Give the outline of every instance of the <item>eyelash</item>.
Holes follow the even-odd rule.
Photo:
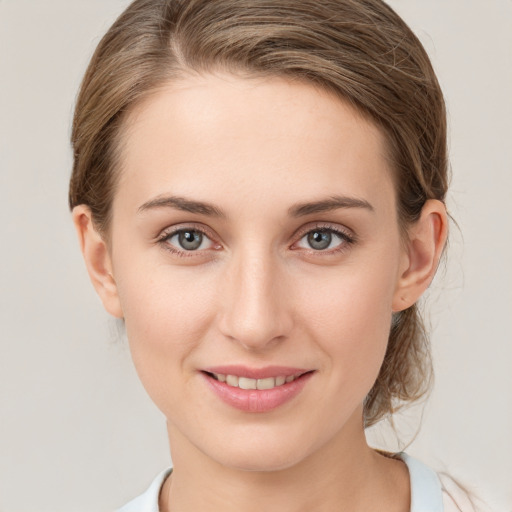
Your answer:
[[[322,223],[317,223],[313,226],[309,225],[294,235],[298,238],[294,245],[301,241],[305,236],[316,231],[336,235],[340,240],[340,244],[333,249],[325,250],[305,249],[310,253],[316,255],[330,255],[340,253],[346,251],[349,247],[357,242],[355,235],[347,231]],[[173,228],[164,232],[157,238],[156,242],[164,248],[174,254],[180,257],[194,257],[205,250],[181,250],[170,244],[169,241],[173,236],[186,232],[197,232],[209,239],[211,243],[215,245],[214,238],[208,231],[199,226],[190,225],[178,228]]]
[[[196,232],[200,233],[208,239],[215,245],[212,234],[200,226],[189,225],[177,228],[172,228],[163,232],[157,239],[156,242],[162,246],[163,248],[180,257],[192,257],[196,256],[202,252],[197,250],[181,250],[170,244],[169,241],[173,236],[186,232]]]
[[[318,232],[334,234],[336,236],[340,239],[340,244],[333,249],[327,250],[317,250],[310,248],[308,252],[315,255],[329,255],[341,253],[347,250],[351,245],[355,244],[357,240],[354,234],[353,234],[347,230],[340,229],[329,224],[321,223],[316,223],[313,225],[309,225],[300,230],[296,235],[298,238],[297,242],[294,242],[294,245],[302,240],[307,235],[316,231]]]

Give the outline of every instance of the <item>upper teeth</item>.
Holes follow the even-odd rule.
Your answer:
[[[268,390],[292,381],[300,375],[293,375],[285,377],[284,376],[272,377],[261,379],[255,379],[231,375],[217,374],[213,373],[214,377],[221,382],[225,382],[228,386],[237,387],[241,389],[249,389]]]

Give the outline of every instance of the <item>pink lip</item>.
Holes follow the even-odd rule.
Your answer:
[[[265,412],[270,411],[290,401],[300,393],[314,372],[305,373],[293,381],[268,390],[246,390],[230,386],[217,380],[205,372],[217,373],[229,375],[234,375],[251,378],[263,378],[294,375],[307,371],[295,368],[283,367],[269,367],[262,369],[252,369],[236,366],[227,366],[207,369],[201,373],[210,389],[225,403],[237,409],[247,412]]]

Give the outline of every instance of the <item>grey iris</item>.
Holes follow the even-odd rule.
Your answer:
[[[322,250],[328,248],[332,240],[332,234],[327,231],[314,231],[308,234],[308,242],[311,247],[316,250]]]
[[[202,242],[203,236],[201,232],[195,231],[183,231],[179,233],[178,238],[180,244],[184,249],[189,250],[195,250],[199,248]]]

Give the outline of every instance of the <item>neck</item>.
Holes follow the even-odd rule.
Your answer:
[[[409,511],[409,480],[406,467],[402,462],[384,457],[368,447],[361,421],[351,421],[342,432],[327,444],[318,448],[299,462],[283,469],[267,471],[249,471],[221,464],[209,457],[197,448],[176,428],[168,426],[174,468],[172,475],[165,483],[161,493],[160,510],[164,512],[189,512],[203,510],[210,512],[259,512],[263,509],[267,512],[331,512],[335,510],[348,510],[352,512],[372,510],[384,510],[395,512]]]

